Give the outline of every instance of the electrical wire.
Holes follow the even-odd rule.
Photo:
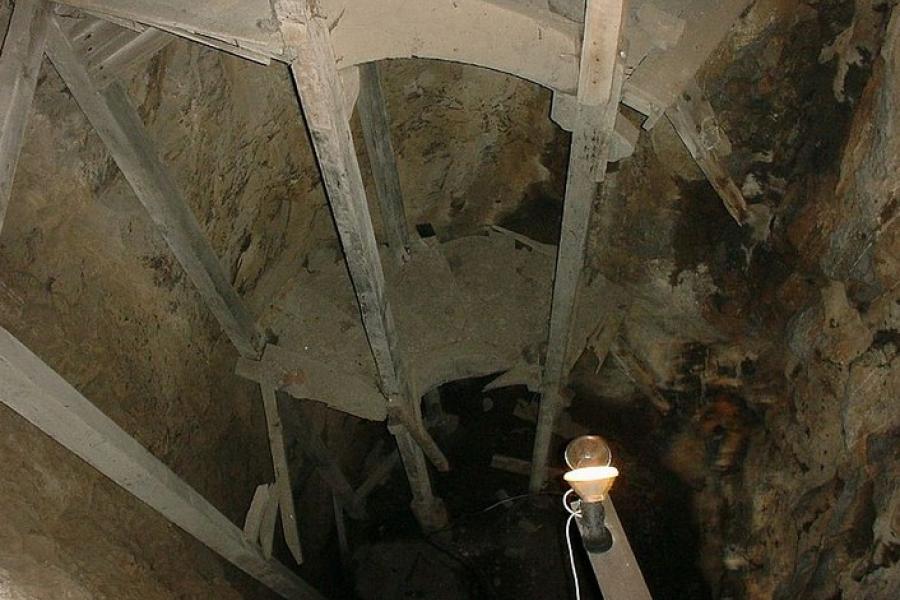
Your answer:
[[[576,600],[581,600],[580,588],[571,538],[571,524],[574,519],[581,518],[581,511],[572,508],[567,501],[568,497],[574,490],[569,489],[563,496],[562,500],[564,508],[570,514],[565,525],[565,533],[575,591]]]
[[[443,527],[426,534],[426,538],[442,532],[452,529],[467,519],[489,512],[499,507],[522,499],[543,496],[559,496],[560,492],[549,492],[544,491],[538,492],[526,493],[505,498],[494,503],[482,509],[461,515]]]

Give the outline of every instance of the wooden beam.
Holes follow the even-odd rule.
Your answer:
[[[144,129],[140,117],[123,89],[116,83],[101,91],[91,79],[85,67],[56,18],[51,18],[45,50],[77,102],[106,146],[113,158],[179,262],[241,355],[258,357],[259,335],[254,322],[209,243],[171,175],[160,160]]]
[[[267,344],[260,359],[239,358],[235,371],[241,377],[260,383],[271,382],[277,390],[283,391],[295,398],[312,400],[323,403],[331,408],[368,420],[383,421],[388,417],[382,393],[372,379],[348,373],[330,364],[313,358],[311,352],[293,352],[273,344]]]
[[[685,27],[675,46],[667,50],[653,53],[643,60],[625,85],[623,103],[648,116],[643,126],[650,130],[684,90],[685,86],[694,77],[710,55],[722,41],[752,0],[692,0],[677,17],[684,21]]]
[[[341,469],[334,455],[325,444],[318,432],[314,430],[310,424],[305,424],[303,434],[300,439],[300,444],[305,456],[318,471],[321,477],[330,488],[333,494],[350,515],[356,518],[365,518],[365,509],[357,497],[351,485]]]
[[[321,595],[291,571],[278,562],[265,559],[259,549],[244,538],[242,531],[198,493],[112,421],[5,329],[0,327],[0,401],[124,489],[230,562],[285,598],[322,599]]]
[[[125,73],[131,65],[148,59],[157,53],[174,40],[176,36],[154,28],[148,28],[139,34],[133,36],[124,43],[112,50],[102,59],[91,64],[91,75],[100,87],[104,87]]]
[[[670,402],[664,398],[657,388],[654,376],[628,348],[619,342],[615,342],[610,352],[628,378],[662,415],[670,413],[672,407]]]
[[[595,576],[605,600],[652,600],[647,586],[611,499],[608,495],[603,501],[606,525],[613,537],[613,546],[606,552],[587,552]],[[574,519],[583,534],[580,519]]]
[[[386,481],[400,460],[398,450],[393,450],[386,455],[369,473],[363,483],[355,490],[354,495],[357,502],[362,504],[371,492]]]
[[[448,515],[442,500],[433,494],[425,459],[421,450],[409,432],[401,423],[389,425],[389,430],[394,435],[402,462],[412,493],[411,509],[420,525],[426,532],[435,531],[444,527],[448,521]]]
[[[730,143],[719,125],[714,111],[696,81],[691,79],[666,114],[675,129],[696,162],[720,197],[727,211],[738,224],[742,225],[747,220],[747,205],[741,191],[732,179],[724,165],[722,158],[730,152]]]
[[[406,444],[409,424],[422,437],[424,428],[415,406],[407,373],[399,353],[398,337],[391,308],[385,293],[384,277],[344,102],[344,97],[326,22],[314,14],[306,0],[273,0],[273,8],[279,20],[285,44],[297,53],[290,67],[298,92],[329,201],[359,305],[362,320],[378,373],[382,392],[387,399],[389,418],[403,423],[403,433],[397,438],[403,454],[410,454],[410,463],[418,463],[422,455],[422,447]],[[410,485],[420,487],[413,492],[414,497],[433,497],[426,470],[424,477],[410,477]]]
[[[547,352],[542,377],[542,397],[533,453],[530,489],[536,493],[546,481],[546,468],[554,422],[564,403],[560,389],[568,367],[567,356],[580,276],[585,262],[585,252],[591,214],[599,183],[604,180],[624,76],[619,49],[625,11],[623,0],[587,0],[576,118],[572,137],[563,210],[563,219],[555,273]]]
[[[278,498],[285,541],[295,560],[299,565],[303,562],[302,550],[298,532],[298,527],[290,466],[288,462],[283,429],[274,385],[270,382],[260,383],[261,392],[267,424],[267,429],[275,476],[275,492]]]
[[[372,62],[360,65],[360,87],[357,105],[364,139],[376,189],[385,237],[388,246],[399,260],[405,260],[409,243],[409,232],[400,185],[400,181],[390,133],[390,123],[382,90],[379,71],[377,63]]]
[[[47,29],[48,13],[47,4],[42,0],[19,0],[15,5],[11,18],[8,31],[0,51],[0,232],[3,226],[9,202],[15,170],[20,154],[42,61]]]

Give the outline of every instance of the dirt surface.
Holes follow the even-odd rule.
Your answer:
[[[458,418],[458,428],[441,440],[454,467],[450,473],[434,475],[436,490],[445,500],[451,515],[448,528],[423,537],[403,509],[406,494],[398,477],[370,500],[379,514],[367,528],[356,531],[361,540],[354,556],[355,588],[359,598],[388,600],[404,598],[471,599],[566,598],[574,595],[563,528],[567,515],[560,504],[563,485],[558,475],[544,494],[527,495],[527,477],[491,468],[493,454],[522,458],[529,456],[533,437],[533,423],[516,415],[538,398],[523,387],[503,388],[484,393],[480,390],[491,378],[453,382],[441,388],[442,403],[447,413]],[[616,463],[623,473],[612,494],[654,598],[695,599],[710,597],[710,592],[697,565],[699,529],[687,516],[690,512],[690,489],[660,463],[661,436],[634,424],[642,420],[640,414],[605,422]],[[573,531],[583,599],[601,598],[585,555]],[[560,458],[564,439],[556,438],[554,456]],[[561,457],[554,466],[561,467]]]

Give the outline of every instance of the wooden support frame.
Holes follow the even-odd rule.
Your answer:
[[[21,150],[42,61],[49,17],[47,3],[42,0],[18,0],[12,14],[8,31],[0,51],[0,232],[3,226],[8,206],[15,172]]]
[[[290,466],[288,462],[284,435],[275,387],[272,382],[263,382],[260,387],[267,424],[268,436],[273,463],[273,470],[275,474],[275,493],[278,499],[285,542],[295,560],[300,565],[303,561],[302,551],[299,537]]]
[[[606,552],[587,552],[595,576],[605,600],[652,600],[645,581],[611,499],[607,496],[603,501],[606,525],[612,535],[613,546]],[[574,520],[583,534],[582,525],[579,518]]]
[[[566,185],[560,241],[558,250],[551,308],[547,353],[542,376],[542,396],[533,452],[530,490],[537,492],[545,483],[547,463],[554,422],[565,401],[560,389],[568,365],[567,357],[580,277],[583,268],[591,213],[599,183],[604,180],[624,78],[620,47],[625,8],[624,0],[588,0],[586,4],[584,32],[577,97],[578,104],[572,138]]]
[[[328,448],[317,431],[316,432],[309,423],[305,428],[301,441],[303,453],[312,464],[318,470],[319,474],[331,490],[333,495],[347,512],[355,518],[363,518],[365,514],[364,504],[358,500],[351,485],[341,469],[333,454]]]
[[[306,0],[273,0],[273,7],[280,22],[285,45],[296,52],[290,67],[313,143],[314,149],[359,305],[363,323],[379,376],[381,390],[387,400],[389,425],[397,440],[414,496],[422,507],[427,503],[429,508],[417,512],[417,516],[427,513],[437,514],[438,500],[433,494],[423,455],[423,449],[439,468],[447,468],[446,459],[425,430],[400,353],[397,331],[385,288],[384,277],[344,101],[344,96],[325,20],[315,16]]]
[[[187,274],[241,355],[258,357],[260,340],[256,325],[233,286],[172,177],[160,160],[145,131],[139,116],[124,90],[116,82],[101,90],[93,81],[57,18],[51,18],[47,36],[46,51],[55,67],[143,205]]]
[[[391,140],[389,119],[381,85],[378,63],[371,62],[359,66],[360,88],[357,106],[368,156],[371,167],[381,214],[385,240],[394,255],[401,261],[406,260],[409,243],[409,231],[395,155]]]
[[[0,401],[124,489],[230,562],[285,598],[318,600],[324,597],[279,562],[266,559],[259,548],[246,540],[242,531],[198,493],[112,421],[5,329],[0,326]]]
[[[666,113],[666,115],[694,159],[720,197],[727,211],[739,225],[743,225],[747,218],[747,205],[742,193],[730,176],[721,159],[730,152],[730,144],[718,124],[715,113],[697,82],[692,78]]]
[[[147,28],[110,52],[102,59],[90,65],[92,75],[98,86],[102,88],[111,83],[132,65],[137,62],[147,59],[163,49],[175,39],[175,35],[153,28]]]
[[[674,103],[708,58],[732,28],[735,22],[751,3],[751,0],[692,0],[679,16],[685,23],[683,31],[675,46],[666,51],[653,54],[647,57],[626,84],[623,96],[623,103],[648,116],[642,127],[649,131]]]

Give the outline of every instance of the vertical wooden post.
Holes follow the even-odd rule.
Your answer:
[[[378,65],[373,62],[360,65],[360,91],[357,103],[363,134],[375,184],[386,242],[393,254],[401,260],[405,259],[409,242],[409,232],[395,156],[390,134],[390,124],[382,90]]]
[[[301,545],[299,537],[290,466],[288,462],[283,430],[275,388],[272,382],[260,383],[260,385],[267,425],[270,448],[275,476],[275,488],[278,499],[285,541],[295,560],[300,565],[303,561]]]
[[[580,275],[584,265],[586,244],[593,203],[600,184],[604,179],[624,76],[619,51],[622,22],[625,13],[623,0],[587,0],[577,99],[578,104],[572,138],[563,211],[563,217],[552,299],[547,353],[542,378],[542,397],[533,453],[530,489],[537,492],[545,483],[547,463],[554,422],[565,401],[559,391],[567,369],[567,355]]]
[[[9,202],[13,180],[23,141],[42,61],[48,21],[48,6],[43,0],[18,0],[12,14],[7,34],[0,53],[0,229],[1,233]]]
[[[427,472],[421,447],[411,441],[407,428],[412,426],[420,438],[427,437],[421,422],[399,350],[399,342],[391,308],[385,292],[384,277],[343,97],[343,93],[327,28],[323,19],[314,16],[307,0],[273,0],[273,6],[279,19],[286,47],[294,51],[296,55],[290,66],[308,127],[360,309],[362,320],[378,372],[381,389],[387,400],[390,418],[403,424],[404,428],[392,427],[406,464],[414,465],[415,476],[408,477],[414,496],[436,504]]]
[[[51,18],[48,30],[46,50],[55,67],[155,224],[179,262],[241,355],[256,358],[259,354],[260,337],[254,321],[245,307],[168,170],[163,165],[145,131],[140,117],[123,89],[115,82],[103,90],[98,89],[56,18]]]

